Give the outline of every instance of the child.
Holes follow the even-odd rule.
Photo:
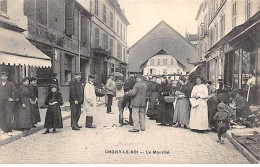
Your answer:
[[[63,100],[60,92],[57,92],[57,85],[53,84],[51,86],[51,90],[48,94],[45,101],[45,105],[48,105],[48,107],[45,118],[44,128],[48,128],[47,129],[43,134],[45,134],[49,133],[49,129],[52,128],[53,128],[53,133],[56,133],[56,128],[63,128],[62,116],[61,115],[61,110],[60,106],[63,104]]]
[[[214,117],[213,120],[217,122],[218,141],[216,142],[224,143],[224,138],[225,140],[226,133],[229,128],[229,120],[228,113],[225,109],[225,107],[224,103],[219,103],[217,106],[218,111],[217,112]]]

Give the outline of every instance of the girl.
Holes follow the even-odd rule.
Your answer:
[[[49,133],[49,129],[52,128],[53,128],[53,133],[56,133],[56,128],[63,128],[62,116],[61,115],[61,110],[60,106],[63,105],[63,100],[60,92],[57,92],[57,85],[53,84],[51,86],[51,90],[48,94],[45,101],[45,105],[48,105],[48,107],[45,118],[44,128],[47,128],[45,132],[43,134]]]

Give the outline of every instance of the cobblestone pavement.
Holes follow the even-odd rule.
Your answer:
[[[129,133],[128,131],[132,127],[128,125],[121,128],[115,126],[111,127],[114,123],[118,125],[118,111],[116,105],[116,101],[114,101],[113,109],[116,114],[106,114],[106,109],[104,105],[99,107],[95,119],[95,123],[98,129],[89,129],[83,128],[79,131],[72,131],[70,127],[70,119],[64,121],[64,128],[58,130],[58,133],[54,134],[52,133],[43,135],[44,130],[0,147],[0,159],[1,163],[197,163],[208,163],[212,164],[227,163],[239,164],[244,163],[251,163],[226,139],[225,144],[221,145],[215,142],[217,135],[210,132],[202,134],[190,131],[189,129],[166,127],[159,126],[152,120],[146,119],[146,131],[137,133]],[[79,125],[83,125],[86,117],[82,114]],[[170,154],[153,154],[153,151],[163,151]],[[117,150],[122,153],[113,153]],[[126,110],[125,117],[129,114]]]

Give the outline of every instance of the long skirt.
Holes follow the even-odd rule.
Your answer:
[[[207,103],[205,99],[198,99],[199,101],[199,105],[191,108],[190,116],[190,120],[189,125],[190,129],[199,130],[207,130],[209,129],[208,122],[208,110]]]
[[[157,97],[158,99],[158,93],[156,92],[152,92],[150,98],[147,112],[146,114],[147,116],[152,118],[153,117],[157,116],[157,109],[155,108]]]
[[[36,123],[41,122],[40,114],[39,110],[38,103],[34,104],[31,105],[32,119],[33,124],[38,124]]]
[[[28,97],[24,100],[25,102],[26,107],[24,108],[23,108],[21,103],[19,102],[17,105],[17,110],[14,114],[15,129],[28,129],[32,128],[33,124],[32,120],[31,105]]]
[[[51,128],[63,128],[63,124],[61,112],[61,108],[60,108],[59,104],[54,104],[56,105],[50,106],[48,107],[45,118],[44,128],[50,129]]]
[[[190,109],[191,109],[189,100],[186,98],[179,99],[181,98],[177,99],[176,105],[174,113],[173,122],[175,123],[179,122],[178,123],[183,125],[187,125],[189,124],[190,114]]]
[[[163,103],[159,105],[159,114],[158,118],[156,122],[160,122],[159,123],[172,125],[173,123],[174,108],[172,103]]]

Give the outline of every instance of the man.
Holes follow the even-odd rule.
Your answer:
[[[108,100],[107,103],[107,113],[112,114],[113,114],[111,110],[111,108],[113,101],[113,97],[115,93],[115,85],[114,80],[112,75],[110,75],[105,86],[106,88],[106,92]]]
[[[131,102],[132,111],[133,117],[134,127],[131,131],[130,129],[129,132],[139,132],[140,128],[141,128],[142,131],[145,131],[145,114],[147,97],[148,87],[144,82],[144,79],[142,75],[137,75],[136,82],[133,88],[133,89],[126,93],[126,95],[128,95],[132,97]]]
[[[81,72],[77,72],[74,77],[70,83],[69,82],[70,91],[69,98],[71,113],[71,124],[72,130],[81,130],[79,129],[83,127],[81,126],[79,126],[78,123],[81,113],[81,105],[83,104],[84,94],[84,89],[81,83],[80,84],[81,76]]]
[[[13,119],[14,115],[13,110],[14,110],[15,102],[16,101],[18,100],[17,95],[18,92],[15,86],[12,82],[7,81],[8,77],[8,73],[7,72],[3,72],[2,71],[1,76],[0,93],[1,91],[0,98],[0,127],[2,130],[1,134],[2,133],[4,132],[6,133],[10,136],[12,136]]]
[[[86,115],[86,122],[85,127],[88,128],[96,128],[93,124],[93,117],[97,109],[96,99],[95,86],[94,87],[95,76],[93,75],[89,75],[89,82],[85,85],[84,92],[84,97],[83,110]]]

